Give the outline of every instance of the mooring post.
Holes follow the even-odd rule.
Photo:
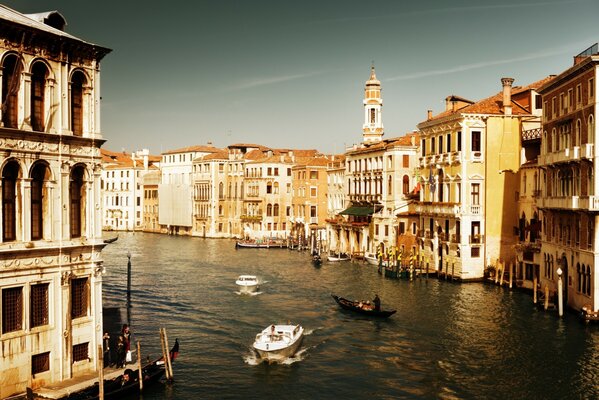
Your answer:
[[[537,304],[537,278],[536,273],[535,276],[533,278],[533,304]]]
[[[562,273],[563,273],[560,267],[558,267],[557,271],[556,271],[558,275],[558,314],[561,318],[563,315],[563,290]]]
[[[168,370],[167,358],[169,357],[167,348],[166,347],[164,337],[163,328],[159,328],[160,335],[161,345],[163,357],[164,362],[165,374],[167,380],[170,380],[169,369]]]
[[[547,283],[545,286],[545,291],[544,289],[545,295],[544,308],[545,312],[548,308],[549,300],[549,289]]]
[[[513,280],[514,266],[514,261],[510,262],[510,266],[509,281],[509,288],[512,289]]]
[[[139,388],[141,393],[143,390],[143,374],[141,360],[142,359],[141,352],[140,341],[137,341],[137,361],[139,380]]]
[[[97,352],[98,367],[99,375],[99,387],[99,398],[100,400],[104,400],[104,387],[103,380],[104,382],[103,359],[103,350],[102,345],[98,345]]]
[[[504,280],[505,264],[506,263],[502,261],[500,265],[501,265],[501,273],[499,285],[502,286],[503,286]]]
[[[165,328],[163,328],[165,345],[167,356],[166,360],[168,369],[169,371],[170,380],[173,380],[174,378],[173,374],[172,365],[170,354],[170,349],[168,341],[167,333]]]

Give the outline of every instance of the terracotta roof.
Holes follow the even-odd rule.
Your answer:
[[[503,114],[503,91],[469,105],[464,106],[456,110],[446,110],[435,116],[431,119],[422,122],[418,125],[424,124],[453,115],[464,114]],[[549,76],[523,87],[517,86],[513,87],[511,96],[512,100],[512,115],[525,115],[530,114],[530,110],[525,108],[514,100],[518,94],[538,88],[553,79],[553,76]]]
[[[213,153],[223,150],[212,146],[196,145],[197,146],[193,146],[172,150],[171,150],[161,153],[162,155],[175,154],[183,153],[198,152]]]
[[[229,149],[234,148],[254,148],[262,150],[268,150],[269,148],[265,146],[257,144],[237,143],[238,144],[234,144],[227,146]]]
[[[202,160],[228,160],[229,156],[229,155],[228,151],[224,150],[220,150],[220,151],[206,155],[206,156],[196,158],[195,160],[201,159]]]

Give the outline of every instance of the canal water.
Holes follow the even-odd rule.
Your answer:
[[[599,398],[599,326],[580,324],[574,315],[566,315],[563,319],[536,309],[529,294],[481,284],[456,284],[425,277],[411,282],[386,279],[378,274],[375,267],[360,263],[324,263],[319,269],[312,266],[308,253],[287,250],[235,249],[233,241],[135,233],[120,234],[118,241],[105,247],[104,306],[122,308],[125,319],[127,252],[131,252],[132,274],[132,306],[130,316],[134,340],[141,340],[143,355],[156,356],[160,353],[159,327],[166,327],[171,345],[178,337],[181,353],[174,365],[175,381],[174,385],[158,384],[143,394],[144,399],[255,399],[262,398],[306,399],[310,398],[387,399],[560,399]],[[250,350],[256,334],[270,324],[288,322],[301,324],[307,332],[299,354],[282,364],[260,364]],[[398,309],[389,320],[372,320],[341,311],[331,297],[331,293],[354,299],[372,299],[377,292],[384,308]],[[266,281],[258,295],[252,296],[236,294],[235,278],[241,274],[254,274]]]

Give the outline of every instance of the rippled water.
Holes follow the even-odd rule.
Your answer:
[[[345,398],[523,399],[599,398],[599,326],[582,326],[572,314],[560,319],[533,307],[531,295],[483,284],[456,284],[424,278],[411,282],[386,279],[377,274],[375,267],[356,263],[324,263],[321,268],[314,268],[307,253],[286,250],[234,249],[234,241],[145,234],[121,234],[118,241],[107,246],[103,253],[105,261],[104,306],[125,306],[127,252],[131,252],[133,276],[131,322],[135,340],[141,340],[144,354],[158,355],[159,351],[158,327],[166,326],[171,344],[176,336],[181,341],[181,354],[174,366],[176,384],[155,386],[143,395],[144,399],[311,398]],[[286,363],[271,365],[258,362],[250,349],[256,334],[271,323],[288,321],[302,324],[307,332],[300,353]],[[357,299],[371,299],[377,292],[382,300],[382,307],[397,309],[397,314],[387,320],[374,320],[341,311],[331,297],[331,293]],[[265,281],[258,296],[236,294],[235,278],[241,274],[256,274]]]

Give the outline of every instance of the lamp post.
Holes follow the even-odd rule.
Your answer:
[[[558,277],[558,315],[561,317],[563,314],[563,300],[562,275],[563,271],[560,267],[556,270]]]

